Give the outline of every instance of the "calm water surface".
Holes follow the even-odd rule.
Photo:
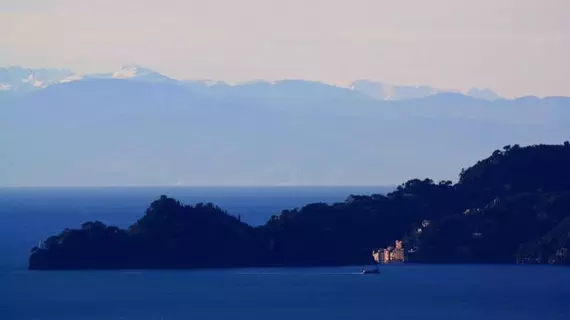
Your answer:
[[[214,270],[204,271],[128,271],[106,272],[35,272],[21,271],[3,272],[0,276],[0,320],[72,320],[85,319],[142,320],[177,319],[359,319],[570,319],[570,269],[557,267],[511,266],[439,266],[405,265],[383,267],[381,275],[360,275],[357,268]]]

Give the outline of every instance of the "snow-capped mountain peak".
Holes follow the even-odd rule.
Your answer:
[[[116,71],[112,74],[112,78],[121,79],[130,79],[141,75],[140,69],[138,66],[134,65],[126,65],[128,66],[123,66],[119,69],[121,70]],[[145,72],[143,71],[142,71],[143,74]]]
[[[395,85],[367,80],[357,80],[351,84],[349,88],[354,91],[356,91],[378,100],[404,100],[422,98],[444,92],[441,90],[426,86]]]
[[[1,68],[0,66],[0,91],[27,92],[45,88],[50,85],[60,83],[61,80],[74,74],[70,70],[54,69],[30,69],[18,67],[13,67]]]
[[[61,80],[60,81],[59,83],[67,83],[75,81],[83,80],[85,76],[77,74],[74,74]]]
[[[489,89],[483,88],[485,89],[473,88],[467,92],[467,95],[475,98],[487,100],[492,101],[497,100],[502,98],[496,93]]]
[[[465,93],[457,90],[432,88],[428,86],[395,85],[367,80],[359,80],[352,83],[349,88],[354,91],[360,92],[368,96],[378,100],[399,100],[418,99],[444,93],[453,93],[460,94],[479,99],[491,101],[501,99],[499,95],[488,89],[480,89],[474,88]]]
[[[21,80],[23,84],[24,83],[30,85],[36,88],[45,88],[48,86],[47,85],[44,81],[37,79],[34,73],[32,72],[26,77],[25,77]]]
[[[24,83],[28,83],[30,84],[34,82],[34,77],[33,73],[31,73],[26,77],[22,78],[21,82],[22,81]]]
[[[114,72],[95,74],[78,74],[69,70],[55,69],[30,69],[18,67],[10,67],[4,68],[0,67],[0,91],[27,92],[46,88],[53,85],[61,84],[90,79],[118,79],[134,81],[151,82],[161,82],[176,81],[150,69],[130,64],[132,65],[126,65]]]
[[[158,81],[167,81],[171,79],[153,70],[135,65],[124,65],[119,70],[112,73],[111,78],[118,79],[138,80],[151,81],[151,82]]]

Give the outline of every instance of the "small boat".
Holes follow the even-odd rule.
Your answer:
[[[363,271],[359,273],[363,274],[377,274],[381,272],[375,269],[370,269],[368,270],[361,270]]]
[[[377,269],[363,269],[361,272],[361,274],[378,274],[381,272]]]

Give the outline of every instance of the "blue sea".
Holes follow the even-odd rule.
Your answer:
[[[440,266],[404,265],[383,267],[379,275],[360,275],[357,268],[273,269],[180,271],[40,272],[16,271],[0,274],[0,320],[158,320],[216,319],[270,319],[274,320],[357,319],[543,319],[547,320],[570,319],[568,300],[570,296],[570,272],[569,268],[542,266]]]
[[[175,197],[186,203],[213,202],[253,224],[260,224],[283,209],[297,207],[309,202],[340,202],[350,194],[384,193],[390,189],[376,188],[128,188],[27,189],[0,189],[0,320],[96,320],[265,319],[439,319],[570,319],[570,268],[549,266],[485,265],[416,265],[410,264],[382,266],[380,275],[360,275],[360,266],[334,268],[280,269],[241,269],[166,271],[93,271],[32,272],[25,269],[29,248],[39,240],[66,227],[77,227],[81,222],[94,219],[126,227],[142,214],[150,202],[162,194]]]

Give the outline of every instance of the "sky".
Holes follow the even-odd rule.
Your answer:
[[[472,87],[488,87],[508,98],[532,94],[541,96],[570,94],[570,0],[250,0],[0,0],[0,66],[16,65],[34,68],[45,67],[68,68],[80,73],[113,71],[126,64],[139,64],[178,79],[212,79],[230,81],[293,79],[316,80],[338,85],[348,85],[352,80],[369,79],[398,84],[423,84],[445,89],[467,90]]]

